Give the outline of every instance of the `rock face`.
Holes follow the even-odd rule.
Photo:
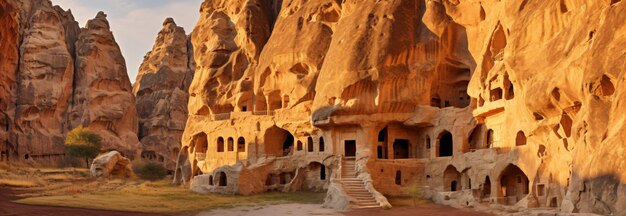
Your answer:
[[[104,137],[104,148],[117,149],[132,157],[138,148],[136,114],[134,110],[134,103],[123,59],[110,31],[104,15],[100,14],[81,31],[70,12],[43,0],[29,0],[27,1],[5,1],[1,3],[2,48],[0,84],[0,103],[2,107],[2,132],[0,132],[0,147],[2,158],[17,159],[31,159],[54,162],[60,160],[64,155],[63,141],[66,133],[71,129],[79,125],[89,127]]]
[[[73,105],[70,120],[72,127],[82,125],[91,129],[103,137],[103,145],[107,149],[114,149],[132,158],[137,154],[140,148],[137,136],[137,114],[135,106],[135,99],[131,92],[131,86],[128,77],[124,59],[111,31],[105,14],[101,12],[93,19],[88,21],[85,28],[81,29],[76,46],[76,67]]]
[[[99,156],[91,163],[90,171],[93,177],[102,177],[106,178],[111,177],[131,177],[134,175],[131,167],[131,163],[129,159],[123,156],[118,151],[112,151],[105,154]]]
[[[174,170],[181,146],[181,138],[187,118],[188,89],[194,74],[195,66],[193,58],[193,50],[184,29],[176,25],[173,19],[169,18],[163,22],[163,28],[159,33],[152,50],[144,57],[144,61],[139,70],[138,76],[133,88],[134,95],[135,93],[140,126],[139,136],[142,147],[141,159],[162,163],[170,170]]]
[[[458,207],[490,208],[531,213],[535,207],[570,213],[626,214],[626,175],[621,165],[626,159],[622,153],[626,118],[621,113],[626,93],[620,86],[626,69],[626,24],[626,4],[622,1],[433,0],[363,1],[351,0],[339,1],[262,0],[206,1],[201,8],[202,15],[191,37],[198,71],[190,86],[189,117],[183,136],[181,155],[187,156],[192,168],[194,191],[249,194],[272,190],[311,189],[312,184],[328,190],[328,200],[341,205],[325,203],[335,208],[353,206],[386,205],[385,196],[407,195],[412,188],[421,188],[423,195],[438,202]],[[364,189],[373,199],[361,196]]]

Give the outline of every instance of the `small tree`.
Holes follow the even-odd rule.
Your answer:
[[[88,168],[89,166],[89,160],[94,158],[100,153],[101,145],[101,136],[87,128],[80,126],[75,128],[68,133],[66,137],[65,143],[65,147],[68,154],[75,157],[79,157],[84,158]]]

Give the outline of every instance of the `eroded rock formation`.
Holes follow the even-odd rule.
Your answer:
[[[76,70],[73,91],[74,95],[72,99],[74,105],[70,114],[71,127],[84,126],[98,133],[103,139],[103,145],[107,149],[114,149],[132,157],[136,156],[140,148],[137,136],[137,114],[135,106],[135,98],[131,92],[131,88],[124,59],[111,31],[105,14],[101,12],[93,19],[88,21],[85,28],[81,29],[76,46]]]
[[[490,208],[527,213],[537,206],[568,213],[626,214],[625,173],[621,165],[625,159],[619,152],[624,149],[623,91],[620,87],[626,68],[625,58],[626,6],[623,1],[538,1],[516,0],[497,1],[465,0],[331,1],[267,0],[207,1],[202,4],[201,16],[192,38],[198,70],[190,88],[189,117],[183,136],[182,152],[190,157],[195,191],[246,194],[274,190],[308,189],[313,184],[329,189],[327,201],[345,205],[326,205],[339,208],[355,205],[387,205],[385,196],[407,195],[411,188],[420,187],[425,196],[438,202],[458,207]],[[371,198],[355,196],[364,193],[371,193]]]
[[[2,49],[0,82],[2,114],[2,131],[0,135],[0,148],[3,158],[24,159],[34,159],[44,161],[59,161],[65,153],[63,145],[65,134],[74,127],[81,125],[89,127],[104,137],[104,148],[121,150],[131,158],[138,149],[136,114],[134,110],[134,99],[130,91],[130,85],[126,73],[125,63],[109,29],[103,14],[99,15],[81,30],[70,11],[65,11],[46,0],[26,0],[24,1],[5,1],[1,2]]]
[[[193,77],[195,66],[193,58],[193,49],[183,28],[176,25],[172,18],[167,18],[163,24],[163,28],[159,33],[152,50],[144,57],[144,61],[140,68],[133,90],[137,100],[137,108],[140,126],[139,135],[142,146],[141,158],[145,160],[162,163],[170,170],[174,170],[181,146],[181,139],[187,118],[188,89]]]

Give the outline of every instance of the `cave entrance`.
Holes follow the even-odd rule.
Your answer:
[[[345,142],[345,146],[344,153],[346,157],[355,157],[356,155],[356,141],[354,140],[346,140]]]
[[[292,135],[289,133],[287,133],[287,136],[284,142],[283,143],[282,149],[283,151],[283,156],[287,156],[291,154],[293,149],[294,139],[293,135]]]
[[[503,204],[510,205],[514,205],[523,198],[529,193],[529,182],[528,178],[522,170],[518,167],[510,163],[502,172],[500,175],[499,182],[500,183],[499,188],[498,196],[503,198]]]
[[[219,186],[227,186],[227,177],[225,173],[223,172],[219,172],[218,177],[219,175]]]
[[[387,149],[388,145],[387,146],[388,132],[388,128],[386,125],[384,128],[379,131],[377,139],[381,148],[381,152],[380,150],[379,155],[382,155],[378,158],[383,159],[388,159]]]
[[[194,153],[206,153],[207,151],[208,146],[208,142],[206,133],[202,133],[196,134],[193,138]]]
[[[452,156],[453,154],[453,138],[451,133],[447,131],[443,131],[440,135],[438,149],[438,156],[441,157],[445,157]]]
[[[491,195],[491,182],[489,176],[486,176],[485,179],[485,181],[483,185],[481,197],[484,198],[489,198]]]
[[[409,158],[410,147],[409,140],[403,139],[396,139],[394,142],[393,146],[394,152],[394,159],[404,159]]]
[[[265,154],[269,156],[274,156],[278,157],[291,155],[293,153],[294,143],[295,140],[293,135],[288,131],[284,129],[280,128],[276,126],[272,126],[271,128],[267,129],[264,136]]]
[[[458,183],[461,179],[461,175],[454,166],[450,165],[444,170],[443,180],[444,186],[444,191],[457,191],[458,189]]]

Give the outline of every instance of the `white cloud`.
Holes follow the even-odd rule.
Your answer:
[[[53,3],[59,5],[65,9],[71,9],[76,20],[83,26],[87,20],[92,19],[96,15],[98,11],[103,11],[108,14],[107,18],[117,42],[121,48],[126,61],[130,80],[134,82],[139,66],[143,60],[144,55],[151,50],[157,34],[162,29],[162,22],[168,17],[172,17],[178,25],[184,27],[188,35],[191,32],[199,16],[198,10],[202,0],[189,0],[167,1],[160,5],[149,4],[142,1],[120,0],[108,0],[104,5],[101,1],[85,0],[53,0]],[[91,4],[97,2],[101,4]]]

